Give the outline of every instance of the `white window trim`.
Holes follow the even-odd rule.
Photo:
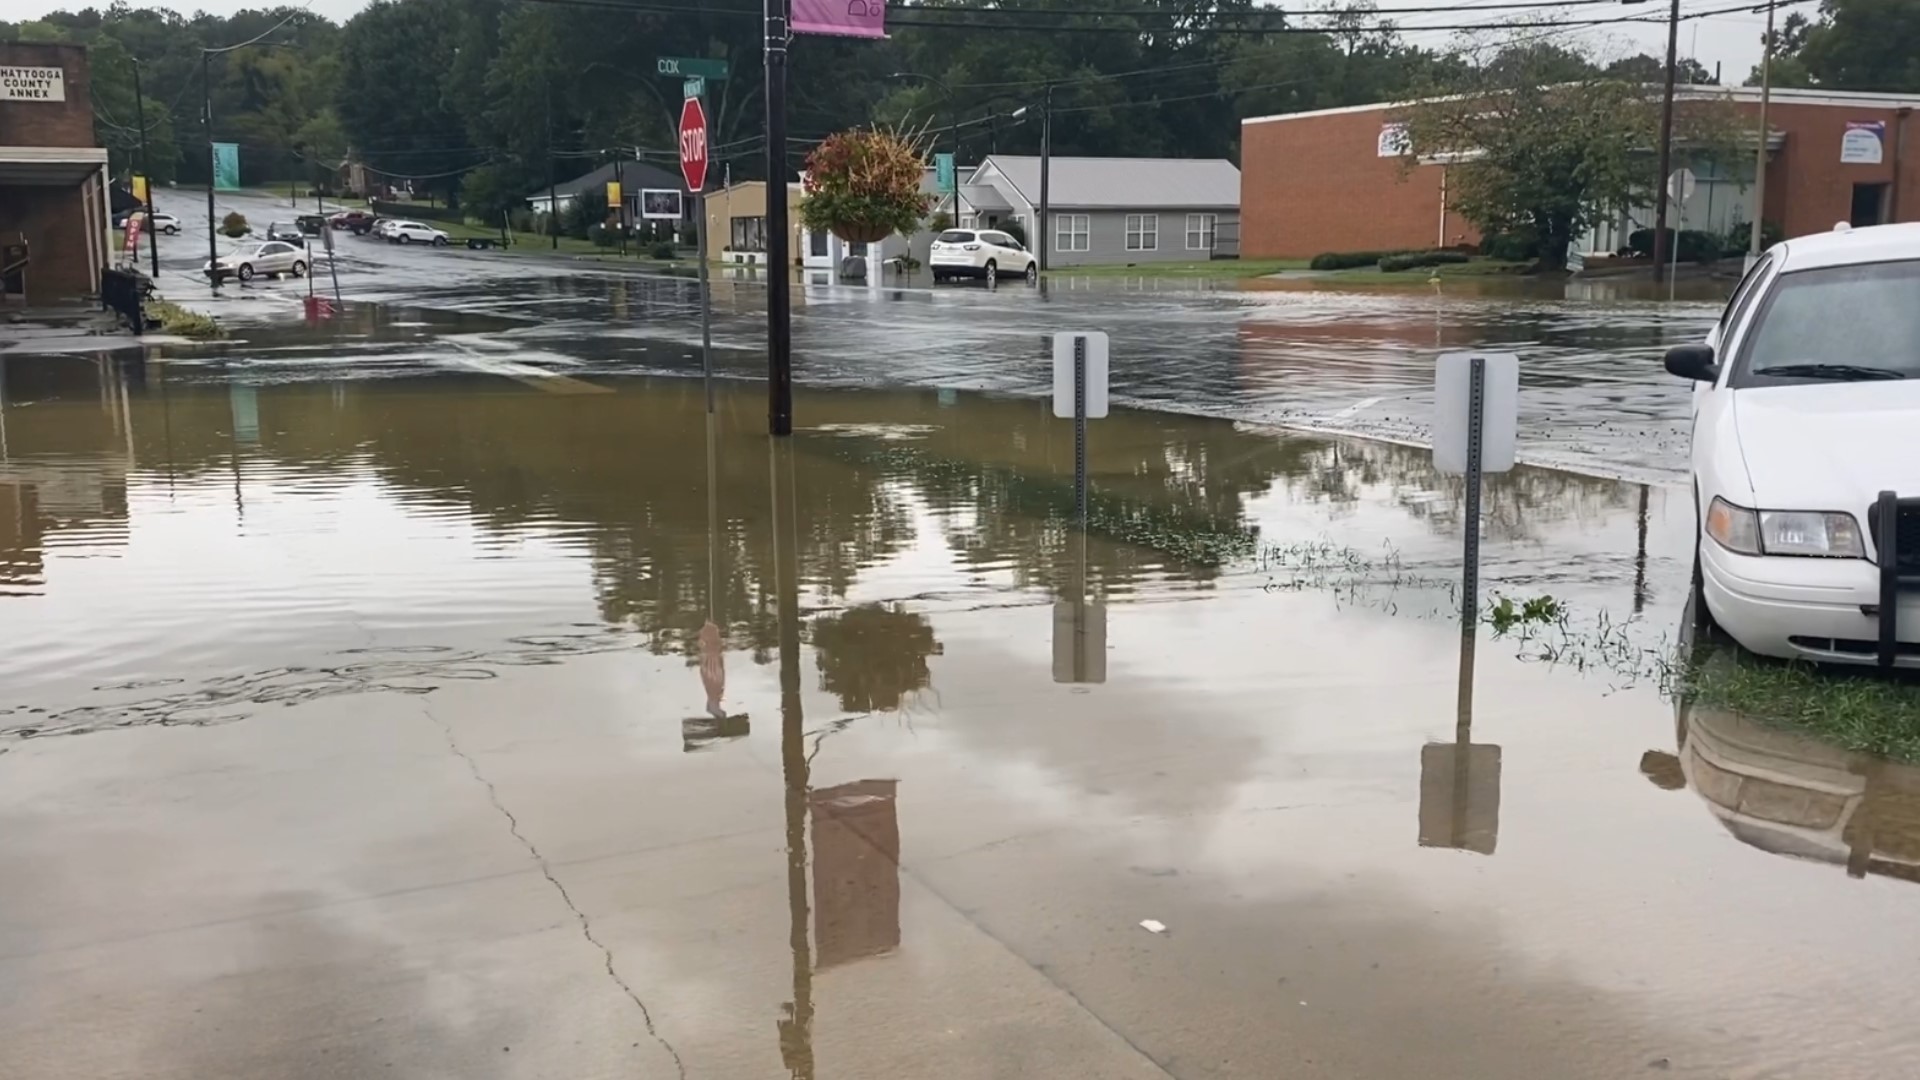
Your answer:
[[[1125,250],[1132,251],[1154,252],[1158,250],[1158,233],[1159,215],[1155,213],[1126,214],[1124,226],[1125,238]],[[1152,243],[1146,242],[1150,236]]]
[[[1210,251],[1217,241],[1218,215],[1209,213],[1189,213],[1186,218],[1186,251]],[[1194,242],[1196,236],[1200,239],[1199,245]]]
[[[1090,216],[1085,214],[1062,214],[1057,216],[1055,227],[1055,251],[1073,253],[1090,251]]]

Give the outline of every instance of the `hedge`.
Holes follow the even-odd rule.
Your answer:
[[[1677,255],[1680,260],[1692,262],[1711,262],[1721,256],[1722,238],[1716,234],[1702,230],[1683,230],[1678,233]],[[1644,257],[1652,257],[1654,244],[1654,230],[1649,228],[1635,229],[1629,235],[1628,246],[1632,253]],[[1668,229],[1670,244],[1675,231]]]
[[[1396,272],[1411,269],[1438,266],[1444,264],[1462,264],[1470,261],[1470,256],[1463,252],[1445,249],[1438,249],[1424,252],[1414,252],[1384,257],[1378,261],[1378,268],[1384,272]]]
[[[459,224],[465,221],[464,211],[418,203],[381,200],[369,200],[369,205],[374,213],[381,216],[408,219],[445,221]]]
[[[1376,265],[1381,259],[1403,253],[1396,251],[1361,251],[1357,252],[1337,253],[1331,252],[1317,255],[1309,262],[1310,269],[1317,271],[1343,270]]]

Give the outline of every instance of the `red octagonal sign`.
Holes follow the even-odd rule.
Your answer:
[[[685,99],[679,125],[679,158],[688,191],[697,192],[703,191],[708,165],[707,120],[699,99],[692,97]]]

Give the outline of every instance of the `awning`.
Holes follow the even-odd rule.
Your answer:
[[[102,170],[108,162],[107,149],[95,147],[0,147],[0,185],[70,187],[81,183]]]

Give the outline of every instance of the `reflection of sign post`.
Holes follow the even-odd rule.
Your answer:
[[[1495,853],[1499,821],[1501,747],[1497,745],[1475,745],[1463,742],[1456,744],[1431,743],[1422,746],[1419,811],[1419,846],[1461,849],[1487,855]]]
[[[1106,679],[1106,645],[1107,613],[1105,604],[1091,601],[1061,600],[1054,603],[1052,614],[1053,637],[1052,676],[1055,683],[1104,683]]]

